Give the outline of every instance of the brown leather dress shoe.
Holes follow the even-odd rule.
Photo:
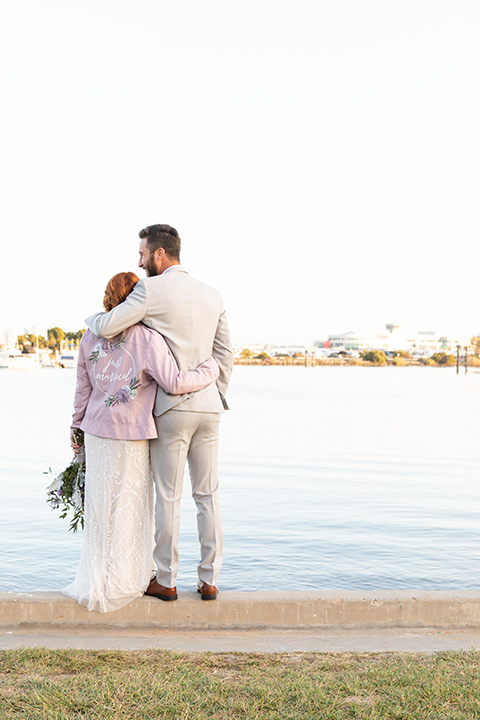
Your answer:
[[[205,583],[201,583],[199,587],[197,587],[197,592],[201,593],[201,600],[215,600],[219,592],[217,586],[209,585]]]
[[[156,579],[156,576],[154,576],[144,594],[147,595],[156,597],[164,601],[172,601],[177,600],[178,595],[177,594],[176,587],[170,588],[164,586],[159,584]]]

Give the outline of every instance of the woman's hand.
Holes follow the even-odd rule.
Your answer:
[[[80,448],[80,446],[75,441],[73,436],[71,436],[70,441],[71,446],[75,457],[78,455]]]

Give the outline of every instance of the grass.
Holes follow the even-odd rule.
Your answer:
[[[480,652],[449,652],[426,655],[399,653],[375,654],[348,654],[297,653],[281,654],[211,653],[179,653],[163,651],[95,651],[30,649],[0,651],[0,719],[14,718],[70,720],[173,718],[207,720],[246,718],[258,720],[306,718],[332,720],[364,719],[467,720],[480,719]]]

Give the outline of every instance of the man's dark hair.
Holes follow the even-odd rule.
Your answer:
[[[166,224],[156,224],[145,228],[140,231],[139,236],[142,239],[147,238],[147,247],[152,254],[159,248],[163,248],[168,257],[179,261],[180,257],[181,241],[178,233],[176,229]]]

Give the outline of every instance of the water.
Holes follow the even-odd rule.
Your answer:
[[[222,417],[220,460],[226,556],[220,580],[221,589],[478,589],[480,585],[478,409],[480,405],[480,373],[456,374],[454,369],[423,368],[299,367],[235,367],[229,400],[232,410]],[[70,462],[69,425],[75,378],[74,370],[0,371],[0,429],[1,443],[0,508],[0,590],[57,590],[73,578],[80,553],[81,535],[73,535],[44,501],[48,466],[58,470]],[[191,590],[195,586],[198,555],[194,509],[186,479],[183,503],[178,588]]]

